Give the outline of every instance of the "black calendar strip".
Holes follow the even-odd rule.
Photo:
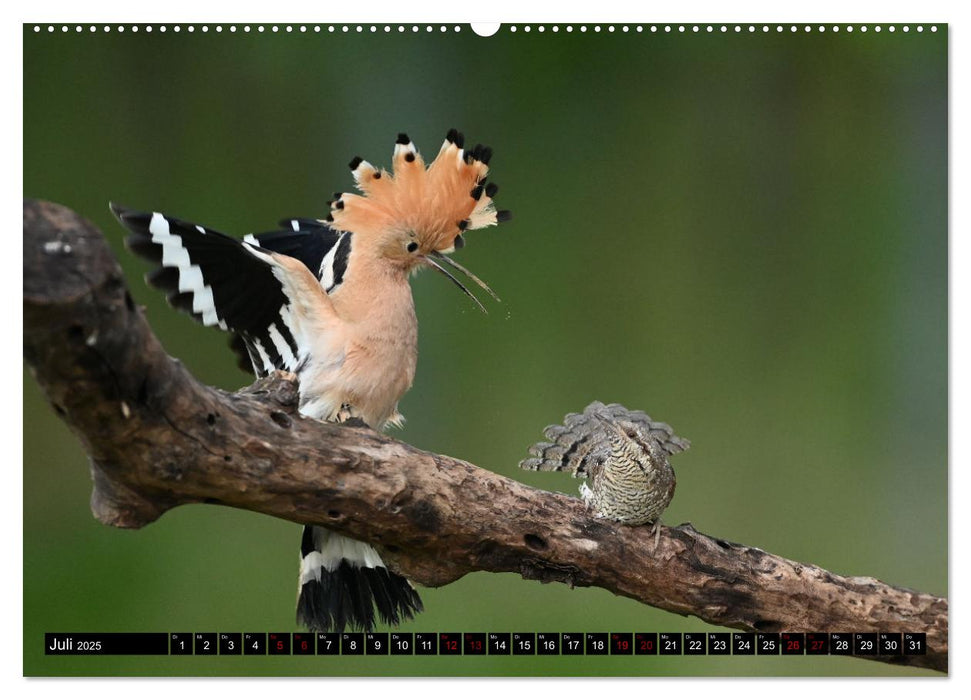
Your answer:
[[[165,633],[45,633],[45,655],[167,655],[169,651],[169,635]]]
[[[532,655],[571,656],[801,656],[805,655],[892,656],[926,655],[926,633],[831,633],[659,632],[611,632],[564,633],[510,632],[505,633],[449,632],[428,633],[388,632],[349,633],[265,632],[177,632],[169,633],[45,633],[45,655],[131,655],[272,656],[314,655],[321,656],[513,656]]]

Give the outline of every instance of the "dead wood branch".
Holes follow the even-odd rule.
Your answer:
[[[278,375],[234,394],[202,385],[165,352],[128,294],[121,270],[96,228],[66,208],[45,202],[24,201],[24,354],[28,365],[57,414],[70,426],[91,458],[94,515],[108,525],[131,528],[145,526],[173,507],[187,503],[219,503],[303,523],[315,523],[373,543],[400,572],[427,586],[442,586],[472,571],[517,572],[525,578],[603,588],[659,608],[731,628],[761,631],[927,632],[927,656],[874,657],[882,661],[947,671],[948,600],[887,585],[873,578],[845,577],[748,547],[704,535],[688,525],[664,529],[657,553],[645,528],[632,528],[593,518],[578,499],[535,489],[457,459],[425,452],[366,428],[326,424],[303,418],[296,411],[297,388],[292,378]]]

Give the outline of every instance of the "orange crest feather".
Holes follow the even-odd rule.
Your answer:
[[[486,186],[485,181],[492,152],[490,148],[478,145],[469,151],[463,149],[464,136],[452,128],[448,134],[436,158],[427,167],[411,140],[404,134],[399,134],[393,156],[393,174],[378,168],[358,157],[351,161],[350,166],[358,188],[364,195],[343,193],[333,203],[328,223],[333,229],[367,235],[391,229],[413,231],[422,250],[446,253],[456,248],[457,238],[465,231],[492,226],[509,218],[509,212],[497,211],[492,198],[497,190],[495,185]]]

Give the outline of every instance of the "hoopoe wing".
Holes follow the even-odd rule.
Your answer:
[[[213,230],[158,213],[143,213],[112,205],[112,212],[131,233],[126,242],[131,251],[157,264],[158,268],[146,277],[149,284],[166,292],[170,305],[191,314],[198,322],[237,333],[241,338],[257,375],[263,376],[276,369],[296,371],[309,350],[301,323],[311,315],[316,330],[335,324],[336,316],[326,295],[307,268],[297,260],[265,250],[253,241],[242,241]]]
[[[327,293],[334,291],[341,283],[345,274],[350,250],[350,235],[335,231],[322,221],[308,218],[289,218],[279,222],[280,230],[247,235],[242,240],[270,251],[300,260],[318,280]],[[244,372],[254,372],[254,367],[246,341],[239,333],[233,333],[228,344],[237,358],[237,366]]]
[[[304,218],[291,218],[278,222],[283,230],[247,235],[242,240],[268,250],[300,260],[317,278],[327,293],[332,292],[343,280],[350,251],[350,235],[333,230],[322,221]]]

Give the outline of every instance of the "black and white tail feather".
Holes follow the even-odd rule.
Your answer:
[[[343,282],[352,245],[352,233],[334,231],[322,221],[294,218],[279,222],[283,230],[248,235],[241,240],[213,230],[158,213],[140,213],[111,204],[112,212],[131,233],[126,242],[131,251],[159,266],[145,278],[148,283],[166,293],[169,303],[207,326],[216,326],[233,334],[231,345],[239,356],[240,366],[262,377],[277,369],[299,373],[308,358],[290,311],[292,303],[266,255],[267,250],[301,260],[329,294]],[[305,526],[302,540],[297,622],[314,631],[353,629],[372,630],[376,617],[386,624],[397,624],[423,609],[420,597],[407,579],[387,569],[374,547],[318,527]]]
[[[423,607],[417,592],[406,579],[388,570],[372,546],[317,527],[305,527],[303,532],[297,617],[297,621],[314,631],[343,630],[346,626],[368,630],[375,626],[375,608],[381,622],[387,625],[395,625],[421,611]]]

